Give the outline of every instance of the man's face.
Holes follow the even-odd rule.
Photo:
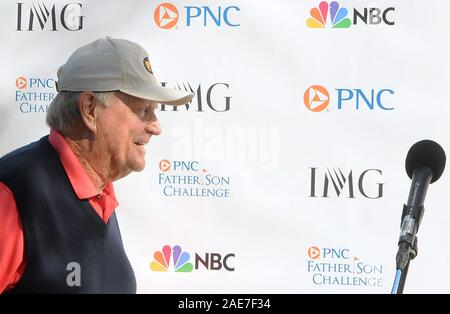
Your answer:
[[[133,171],[140,171],[144,169],[145,165],[145,150],[144,146],[148,143],[152,135],[159,135],[161,132],[161,128],[154,111],[157,104],[151,101],[138,98],[119,92],[115,92],[110,98],[109,103],[106,107],[100,106],[97,128],[97,142],[100,146],[99,151],[105,152],[106,161],[109,165],[110,169],[114,175],[115,179],[121,178]]]

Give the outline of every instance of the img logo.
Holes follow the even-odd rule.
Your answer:
[[[348,16],[349,12],[347,8],[341,7],[337,1],[333,1],[329,3],[326,0],[319,3],[318,7],[315,7],[310,10],[310,16],[306,21],[306,26],[309,28],[324,28],[328,27],[335,28],[348,28],[352,25],[357,25],[358,22],[371,25],[376,25],[383,24],[391,26],[396,23],[387,15],[391,11],[395,11],[395,7],[390,7],[383,10],[382,9],[373,7],[360,9],[359,12],[355,7],[353,10],[353,21]]]
[[[338,111],[349,107],[358,110],[362,110],[362,108],[367,108],[370,110],[394,110],[393,106],[385,100],[387,96],[396,94],[392,89],[371,89],[349,88],[335,88],[333,98],[337,100],[335,103]],[[303,98],[303,102],[307,109],[313,112],[329,111],[330,100],[331,98],[329,90],[323,86],[319,85],[312,85],[305,90]]]
[[[16,31],[28,31],[43,30],[58,31],[62,30],[73,31],[80,31],[83,27],[82,3],[67,3],[63,4],[59,3],[51,5],[47,5],[43,2],[30,2],[32,3],[17,2],[17,26]]]
[[[170,106],[170,110],[163,104],[160,105],[160,111],[172,111],[181,112],[185,111],[196,112],[208,112],[206,111],[221,113],[229,111],[231,108],[231,97],[230,86],[228,83],[218,82],[207,84],[198,83],[198,85],[187,82],[178,82],[173,84],[169,84],[166,82],[161,82],[161,86],[169,86],[179,90],[190,92],[194,94],[194,98],[188,103],[182,106]]]
[[[230,253],[223,256],[218,253],[194,253],[194,266],[190,261],[190,255],[188,252],[184,252],[180,246],[176,245],[172,247],[169,245],[164,245],[161,251],[157,251],[153,254],[154,259],[150,264],[150,268],[152,271],[163,272],[167,272],[171,271],[176,272],[192,272],[193,269],[198,270],[202,269],[205,270],[220,270],[224,269],[227,271],[234,271],[235,269],[230,263],[230,259],[235,257],[235,253]]]
[[[383,188],[385,183],[378,182],[380,177],[382,176],[382,171],[378,169],[369,169],[362,171],[360,175],[355,175],[355,180],[353,169],[346,175],[338,168],[322,170],[316,167],[310,167],[310,193],[309,197],[314,197],[329,198],[332,194],[337,196],[346,195],[347,198],[355,199],[357,197],[355,192],[359,192],[362,197],[369,199],[378,199],[383,197]],[[357,185],[355,188],[356,182],[357,179]]]
[[[158,5],[155,10],[153,15],[155,24],[160,28],[166,30],[176,28],[177,25],[182,24],[187,27],[198,26],[206,27],[210,26],[221,27],[239,27],[240,25],[237,21],[237,13],[241,9],[237,6],[208,6],[186,5],[181,9],[179,9],[173,4],[166,2]]]
[[[356,286],[359,288],[379,288],[383,286],[383,265],[374,263],[368,263],[363,261],[351,253],[350,249],[346,248],[322,247],[312,246],[307,249],[307,263],[306,267],[307,273],[311,274],[311,282],[313,286],[336,286],[336,288],[343,288],[351,286]]]
[[[166,272],[173,267],[173,271],[178,272],[190,272],[194,269],[192,263],[188,262],[190,257],[189,253],[183,252],[180,246],[176,245],[172,248],[168,245],[165,245],[161,251],[156,251],[154,254],[154,260],[150,264],[150,269],[154,271],[161,271]],[[172,258],[172,266],[170,262]]]

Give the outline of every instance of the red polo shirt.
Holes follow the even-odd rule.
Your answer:
[[[26,265],[23,228],[19,212],[13,195],[9,188],[0,181],[0,293],[14,287],[20,280],[24,272]],[[97,190],[87,173],[62,135],[55,130],[51,129],[49,137],[49,141],[59,155],[60,160],[75,192],[79,199],[87,199],[92,207],[105,223],[107,223],[114,210],[118,205],[115,195],[112,183],[108,183],[102,191]]]

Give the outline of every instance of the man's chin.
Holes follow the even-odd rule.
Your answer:
[[[144,170],[145,166],[145,160],[144,160],[141,162],[135,163],[133,166],[132,171],[137,172],[142,172],[140,171]]]
[[[145,159],[146,158],[131,158],[129,159],[128,159],[126,163],[125,163],[121,173],[120,178],[122,178],[129,175],[130,173],[135,172],[140,172],[144,169],[146,164]]]

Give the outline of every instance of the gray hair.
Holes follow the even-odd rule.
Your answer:
[[[50,104],[48,108],[46,118],[46,122],[48,126],[63,134],[65,134],[69,127],[70,127],[81,118],[78,106],[79,95],[83,92],[63,91],[57,94]],[[96,98],[107,107],[109,105],[110,97],[113,92],[94,92]]]

